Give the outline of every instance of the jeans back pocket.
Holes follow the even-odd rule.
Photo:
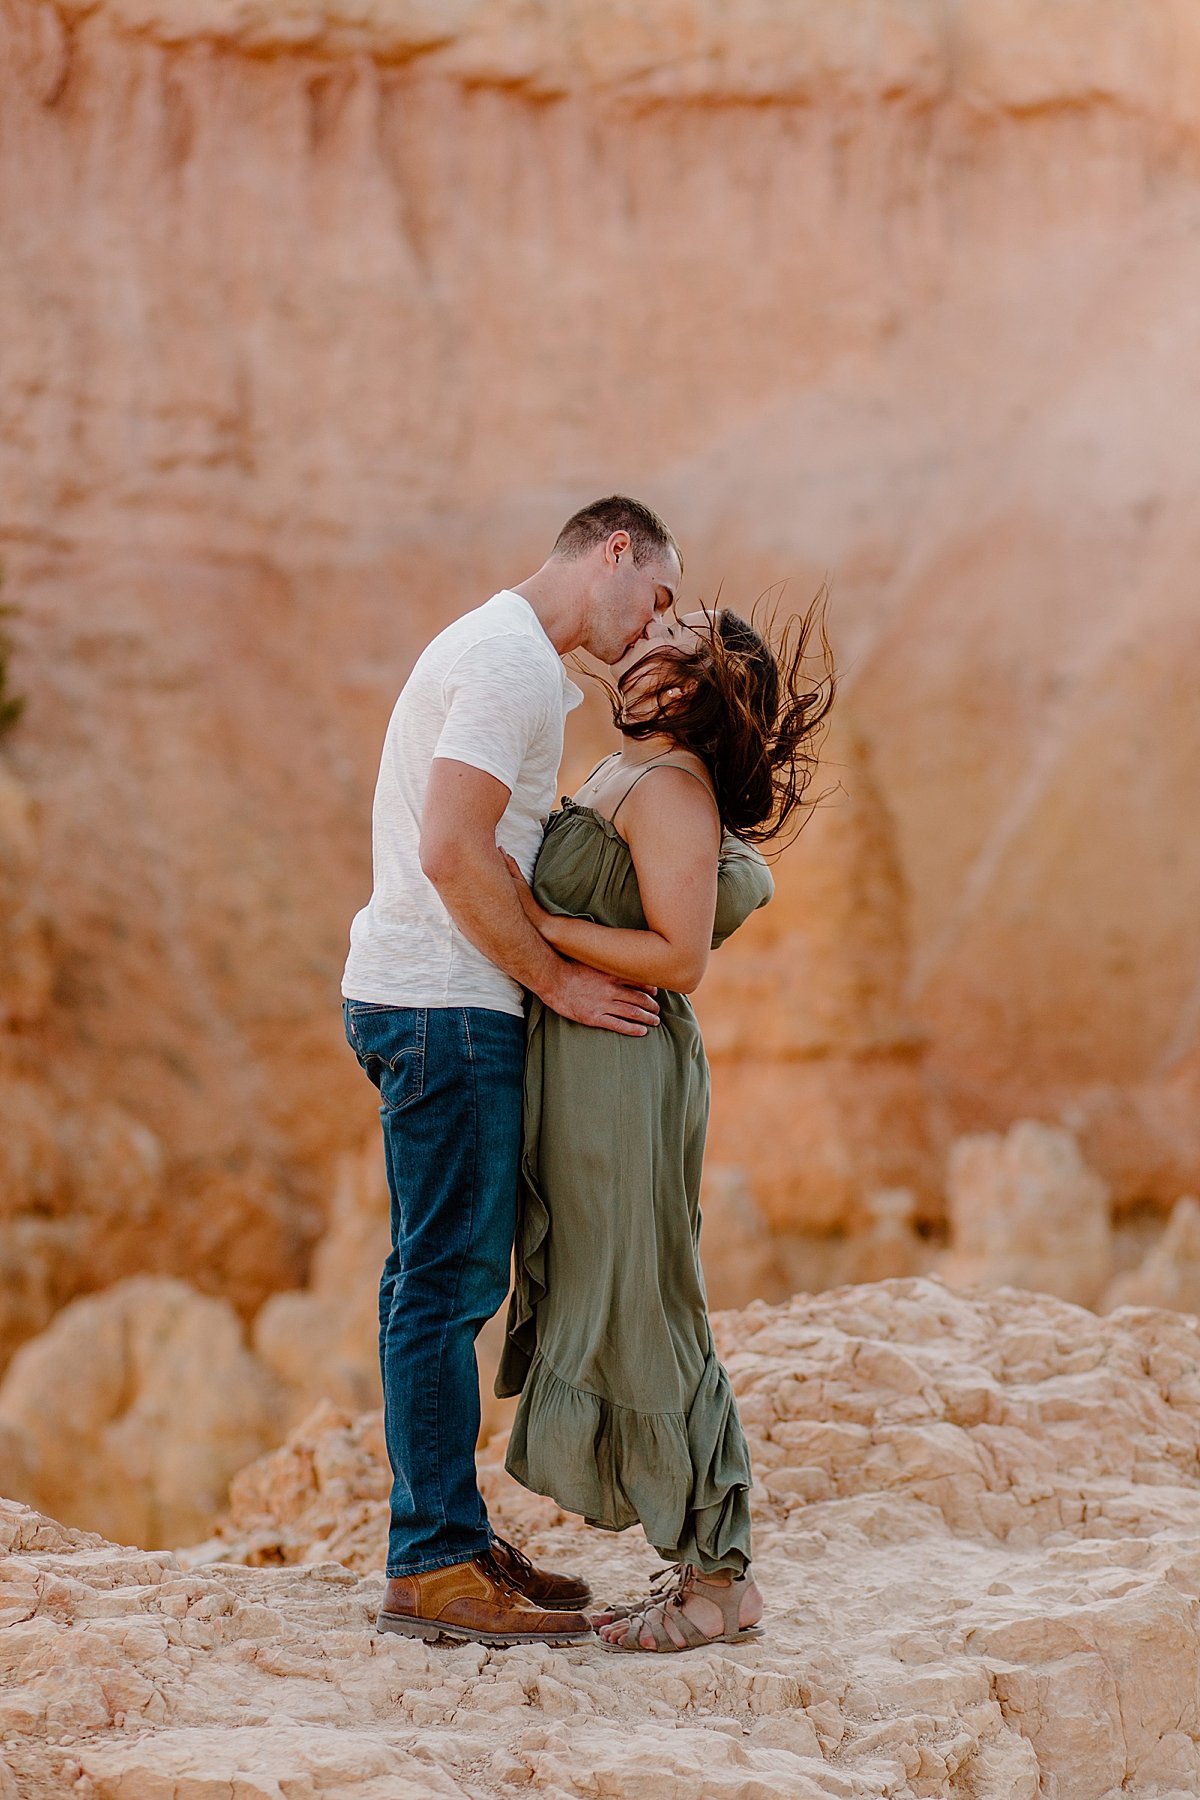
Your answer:
[[[425,1052],[428,1015],[427,1009],[402,1008],[352,1000],[345,1001],[344,1015],[347,1038],[365,1072],[379,1090],[384,1106],[391,1111],[398,1111],[420,1099],[424,1088]]]

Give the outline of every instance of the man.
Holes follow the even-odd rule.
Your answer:
[[[393,1237],[380,1286],[380,1348],[386,1437],[393,1476],[386,1593],[378,1628],[414,1636],[500,1643],[578,1641],[589,1637],[586,1582],[538,1570],[491,1531],[474,1469],[480,1410],[474,1339],[506,1294],[515,1221],[524,1050],[523,987],[565,1017],[596,1028],[640,1036],[658,1023],[652,994],[554,953],[526,920],[501,853],[509,852],[529,877],[555,793],[566,713],[583,699],[560,660],[578,647],[612,665],[674,604],[682,572],[678,547],[661,518],[635,500],[615,495],[580,510],[563,526],[549,558],[534,575],[451,624],[425,649],[396,703],[385,741],[373,808],[374,887],[370,902],[355,918],[342,988],[347,1039],[380,1094]]]

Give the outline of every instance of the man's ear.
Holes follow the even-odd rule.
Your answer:
[[[621,556],[629,550],[631,540],[628,532],[622,529],[611,534],[605,546],[605,561],[616,564]]]

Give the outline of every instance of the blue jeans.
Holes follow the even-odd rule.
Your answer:
[[[384,1265],[379,1294],[380,1351],[386,1440],[393,1475],[387,1575],[412,1574],[471,1559],[489,1548],[491,1532],[476,1477],[475,1452],[481,1418],[474,1338],[506,1298],[514,1233],[525,1035],[522,1019],[489,1009],[399,1008],[350,1000],[343,1003],[347,1040],[380,1096],[391,1218],[392,1249]]]

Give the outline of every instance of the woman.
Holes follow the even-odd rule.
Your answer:
[[[522,1188],[514,1291],[496,1392],[521,1395],[506,1463],[515,1479],[603,1529],[620,1530],[640,1521],[650,1543],[674,1570],[674,1583],[630,1606],[607,1608],[592,1620],[609,1649],[669,1652],[755,1636],[764,1604],[750,1569],[749,1453],[726,1372],[715,1355],[698,1252],[700,1181],[709,1103],[709,1072],[689,993],[700,983],[710,951],[773,893],[769,869],[753,845],[776,837],[795,813],[815,766],[814,738],[832,703],[834,685],[819,600],[777,650],[737,614],[699,612],[665,626],[658,640],[638,643],[615,670],[614,718],[624,743],[549,820],[531,890],[509,862],[527,914],[553,947],[566,956],[659,990],[660,1024],[640,1038],[587,1029],[532,1001],[527,1030]],[[806,650],[819,627],[825,675],[815,687],[804,678]]]

